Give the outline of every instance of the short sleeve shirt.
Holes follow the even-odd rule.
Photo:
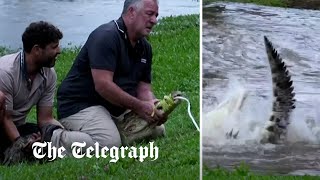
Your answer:
[[[122,90],[133,96],[137,95],[136,91],[138,83],[142,81],[147,83],[151,83],[151,75],[152,53],[151,46],[145,38],[140,39],[133,49],[127,36],[126,29],[123,19],[121,17],[116,21],[112,21],[106,24],[101,25],[91,33],[75,60],[73,65],[58,90],[58,117],[59,119],[67,117],[76,113],[85,108],[95,105],[103,105],[112,115],[117,116],[124,112],[125,109],[110,103],[99,95],[95,90],[91,69],[96,69],[112,71],[114,73],[113,80]]]
[[[53,106],[54,97],[56,81],[57,78],[55,70],[52,68],[42,68],[41,72],[37,74],[31,86],[29,88],[27,81],[23,72],[21,68],[20,61],[21,52],[13,54],[7,55],[0,58],[0,89],[6,96],[6,107],[8,111],[11,111],[13,121],[16,125],[20,125],[24,124],[28,113],[34,105],[41,106]]]

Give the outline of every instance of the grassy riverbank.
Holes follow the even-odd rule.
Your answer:
[[[260,180],[319,180],[320,178],[320,177],[310,176],[297,176],[277,175],[258,175],[254,173],[251,172],[249,167],[244,164],[242,164],[239,166],[234,168],[234,170],[232,171],[227,170],[223,168],[219,167],[213,170],[208,170],[208,168],[204,166],[203,176],[203,180],[217,179],[239,180],[241,179]]]
[[[14,179],[18,178],[27,179],[100,179],[108,178],[125,179],[155,179],[159,178],[172,179],[180,178],[189,179],[199,179],[199,135],[188,116],[186,103],[184,101],[171,115],[169,120],[166,124],[167,136],[154,142],[159,148],[159,158],[154,161],[147,159],[142,163],[137,160],[127,158],[121,159],[116,163],[109,163],[109,159],[79,159],[67,158],[61,159],[45,164],[22,164],[10,167],[0,166],[0,179]],[[199,15],[192,15],[190,16],[169,17],[162,19],[155,29],[153,34],[148,38],[153,47],[153,86],[156,96],[160,98],[175,90],[183,91],[189,99],[192,105],[191,109],[192,113],[199,124],[199,110],[200,104],[199,93],[200,89],[199,84]],[[57,62],[55,67],[58,77],[58,86],[69,70],[73,61],[80,48],[72,48],[70,49],[64,49]],[[0,55],[8,52],[0,47]],[[35,115],[34,110],[28,118],[34,119]],[[138,145],[147,146],[146,142]]]
[[[288,7],[287,0],[203,0],[204,5],[205,4],[208,4],[214,2],[231,2],[248,3],[252,3],[256,4],[269,6],[282,7]]]
[[[208,4],[214,2],[231,2],[248,3],[252,3],[260,5],[272,6],[277,7],[298,8],[303,9],[312,9],[319,10],[320,8],[320,1],[318,0],[304,0],[306,1],[298,0],[203,0],[203,4]]]

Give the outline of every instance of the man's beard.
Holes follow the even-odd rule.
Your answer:
[[[51,68],[54,67],[55,63],[55,58],[54,57],[52,58],[48,58],[48,60],[47,61],[43,63],[43,67]]]

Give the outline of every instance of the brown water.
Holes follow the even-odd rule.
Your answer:
[[[203,162],[210,167],[223,166],[231,169],[242,161],[246,162],[253,171],[261,173],[284,174],[301,174],[320,175],[320,64],[320,11],[277,8],[237,3],[216,3],[203,6],[203,113],[202,126],[211,130],[203,135]],[[264,34],[270,39],[286,63],[294,82],[296,97],[296,109],[292,112],[288,135],[286,143],[281,145],[259,144],[264,123],[268,120],[271,110],[271,94],[272,90],[270,72],[263,40]],[[242,111],[232,114],[223,122],[218,122],[219,127],[213,126],[211,120],[218,117],[210,117],[210,112],[216,108],[218,104],[236,94],[242,90],[248,91],[249,96]],[[240,131],[238,139],[234,140],[225,139],[225,133],[232,129]]]
[[[61,42],[64,47],[71,43],[71,46],[83,44],[86,40],[90,32],[100,25],[120,17],[123,6],[123,0],[30,0],[26,1],[14,0],[0,0],[0,46],[5,46],[15,48],[21,47],[21,35],[27,25],[34,21],[45,20],[54,24],[60,28],[64,33],[64,37]],[[166,0],[161,0],[159,3],[159,18],[173,15],[196,14],[200,14],[200,2],[193,0],[180,0],[176,1]]]

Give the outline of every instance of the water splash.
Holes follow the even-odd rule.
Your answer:
[[[218,105],[213,106],[210,111],[203,113],[203,131],[204,143],[209,144],[223,145],[228,144],[234,144],[238,145],[252,143],[257,144],[263,136],[263,132],[266,124],[267,123],[272,111],[272,98],[271,93],[266,97],[262,97],[254,92],[250,92],[245,86],[246,85],[245,81],[234,78],[230,78],[225,95]],[[320,143],[320,129],[319,120],[315,119],[317,111],[313,117],[307,117],[305,114],[303,109],[297,109],[292,112],[291,123],[288,128],[287,140],[289,143],[304,142],[315,144]],[[239,130],[238,138],[233,140],[226,138],[225,134],[231,131],[236,132]],[[316,116],[319,117],[319,112]]]
[[[313,144],[320,144],[320,122],[319,115],[317,109],[316,110],[317,105],[315,102],[312,108],[307,109],[308,113],[308,115],[306,115],[306,109],[298,109],[294,111],[291,120],[291,124],[289,125],[287,138],[289,142],[293,143],[300,142],[305,142]]]

